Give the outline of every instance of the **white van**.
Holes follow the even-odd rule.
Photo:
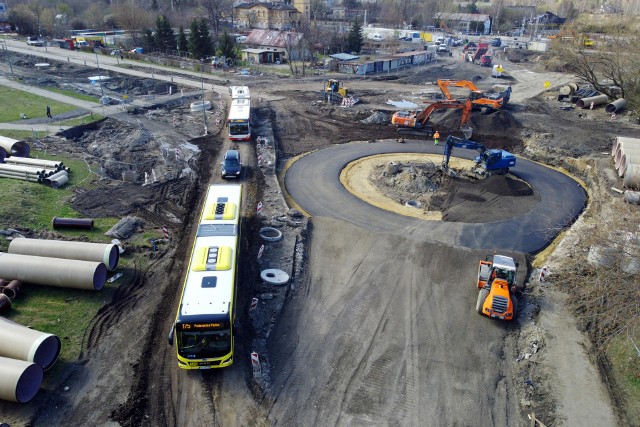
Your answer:
[[[235,42],[238,43],[242,43],[246,42],[246,41],[248,37],[243,35],[244,36],[239,36],[235,38]]]
[[[368,35],[368,37],[369,39],[375,41],[382,41],[384,40],[384,36],[382,34],[378,33],[372,33]]]

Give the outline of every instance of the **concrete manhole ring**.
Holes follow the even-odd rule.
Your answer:
[[[282,231],[272,227],[264,227],[260,229],[259,234],[262,239],[266,241],[271,242],[279,241],[283,236]]]
[[[211,108],[211,102],[209,101],[198,101],[190,104],[190,110],[193,111],[197,111],[210,110]]]
[[[417,200],[409,200],[405,205],[410,207],[417,208],[421,208],[422,206],[421,202]]]
[[[277,269],[266,269],[261,272],[261,279],[269,284],[276,285],[282,285],[286,284],[289,280],[289,275],[285,272],[281,270]]]

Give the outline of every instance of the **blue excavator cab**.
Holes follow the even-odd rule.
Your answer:
[[[475,159],[476,163],[484,168],[487,173],[507,173],[510,168],[515,166],[516,162],[516,158],[513,154],[501,149],[489,149],[483,144],[449,135],[446,139],[444,145],[444,156],[443,167],[446,171],[448,168],[449,160],[454,147],[478,150],[479,154]]]

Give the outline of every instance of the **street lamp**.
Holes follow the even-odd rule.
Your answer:
[[[203,72],[205,60],[203,57],[201,60],[200,74],[201,78],[202,101],[203,118],[204,126],[204,135],[206,136],[208,133],[206,116],[205,97],[204,87]]]

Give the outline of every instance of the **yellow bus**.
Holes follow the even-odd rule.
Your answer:
[[[169,335],[169,345],[176,344],[178,366],[183,369],[205,369],[226,367],[232,365],[234,348],[233,333],[235,310],[238,253],[240,234],[242,185],[213,185],[209,186],[200,216],[175,322]]]

